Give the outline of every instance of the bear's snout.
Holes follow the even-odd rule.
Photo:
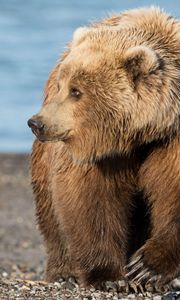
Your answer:
[[[27,123],[28,125],[32,130],[32,131],[35,135],[39,137],[43,136],[44,132],[44,123],[43,125],[42,121],[39,120],[34,118],[30,118],[32,119],[29,119]]]

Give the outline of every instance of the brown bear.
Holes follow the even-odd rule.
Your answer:
[[[29,120],[28,124],[37,137],[33,145],[32,158],[32,181],[36,202],[36,207],[39,226],[44,237],[47,253],[46,280],[52,281],[73,276],[84,286],[100,284],[107,280],[117,280],[124,276],[137,284],[157,281],[162,284],[170,281],[180,274],[180,95],[180,22],[157,8],[146,8],[128,11],[83,28],[77,29],[67,51],[51,73],[45,89],[45,99],[41,111]]]

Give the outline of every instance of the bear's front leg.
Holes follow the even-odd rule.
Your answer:
[[[127,267],[127,277],[138,284],[144,282],[157,283],[161,286],[164,284],[169,282],[180,274],[180,191],[180,150],[179,143],[177,142],[165,149],[156,152],[149,157],[140,170],[140,183],[149,201],[149,206],[151,210],[151,217],[152,227],[151,238],[146,242],[144,246],[137,251]]]
[[[56,239],[52,240],[49,239],[46,243],[47,261],[46,263],[45,278],[47,282],[54,282],[59,280],[60,278],[67,279],[70,277],[75,277],[76,275],[73,271],[73,261],[70,257],[67,249],[65,245],[65,242],[62,237],[56,236]]]
[[[73,164],[58,170],[60,171],[56,176],[53,187],[54,194],[53,195],[55,211],[61,227],[64,231],[66,238],[68,249],[70,254],[75,260],[75,270],[78,274],[78,282],[83,286],[98,285],[107,280],[117,280],[121,278],[123,274],[123,268],[126,262],[127,248],[127,242],[130,214],[129,210],[130,202],[129,196],[130,194],[124,183],[121,183],[121,178],[117,178],[109,172],[108,176],[99,169],[96,164],[92,165],[81,165],[77,166]]]
[[[57,281],[60,277],[66,278],[74,275],[72,272],[72,261],[69,255],[67,250],[65,238],[62,231],[60,230],[58,221],[55,216],[54,209],[52,203],[52,192],[50,187],[49,178],[49,173],[51,170],[50,166],[51,148],[51,144],[43,144],[37,140],[34,142],[31,162],[32,184],[34,192],[35,198],[36,212],[37,220],[39,227],[44,239],[47,256],[47,261],[45,274],[45,278],[48,282],[52,282]]]

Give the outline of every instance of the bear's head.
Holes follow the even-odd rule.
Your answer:
[[[138,43],[138,39],[128,39],[126,29],[122,31],[104,27],[105,28],[80,28],[75,33],[70,49],[59,65],[53,78],[53,83],[55,91],[44,104],[40,112],[29,120],[28,124],[39,139],[44,142],[48,141],[52,142],[61,141],[65,143],[76,160],[85,161],[91,161],[119,153],[128,154],[137,146],[164,137],[164,133],[167,129],[172,127],[176,117],[173,101],[169,100],[169,77],[165,73],[162,56],[146,44]]]

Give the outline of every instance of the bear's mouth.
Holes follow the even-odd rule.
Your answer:
[[[48,136],[45,134],[41,134],[43,135],[38,134],[37,132],[32,130],[32,131],[38,139],[42,142],[54,142],[63,141],[63,142],[69,139],[69,134],[70,130],[66,130],[66,131],[58,135],[54,136]]]

